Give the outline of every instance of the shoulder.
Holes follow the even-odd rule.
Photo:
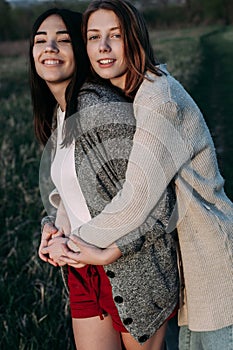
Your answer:
[[[162,75],[161,76],[157,76],[150,72],[146,72],[145,77],[143,81],[138,90],[134,100],[134,109],[142,108],[149,111],[164,111],[164,113],[170,112],[168,113],[173,115],[179,113],[180,118],[190,113],[195,115],[200,116],[200,111],[198,107],[192,98],[180,82],[171,75],[167,70],[165,65],[160,65],[159,68],[161,69]],[[171,108],[173,112],[171,114]]]
[[[181,83],[174,77],[170,74],[166,68],[166,65],[159,65],[159,69],[163,75],[158,76],[148,71],[145,73],[145,77],[143,81],[138,90],[134,100],[134,105],[149,106],[149,108],[153,109],[164,104],[169,103],[175,104],[181,108],[185,102],[186,105],[190,103],[192,99]]]
[[[173,97],[171,91],[174,87],[174,85],[179,85],[179,83],[171,76],[167,70],[165,65],[160,65],[159,68],[161,71],[162,75],[158,76],[148,71],[145,73],[145,77],[141,85],[138,90],[134,100],[135,105],[139,104],[140,105],[150,106],[152,108],[168,102],[173,102]]]
[[[126,102],[126,100],[123,95],[112,86],[109,85],[101,82],[86,82],[82,87],[79,94],[78,99],[78,110],[88,107],[94,106],[98,104],[102,104],[112,102]]]
[[[103,125],[118,124],[135,124],[135,120],[133,114],[133,110],[132,105],[123,95],[123,94],[112,86],[100,82],[86,82],[83,86],[79,94],[78,99],[78,111],[77,115],[81,126],[83,131],[93,129],[97,127],[102,127]]]
[[[179,98],[177,98],[179,89],[183,89],[181,85],[170,75],[164,66],[160,65],[159,67],[161,70],[162,75],[160,76],[154,74],[148,71],[146,72],[145,77],[136,94],[133,104],[134,111],[136,120],[140,123],[140,122],[144,123],[150,118],[154,124],[154,117],[151,119],[152,116],[157,116],[156,120],[158,121],[158,115],[163,116],[167,119],[173,122],[180,122],[181,115]]]

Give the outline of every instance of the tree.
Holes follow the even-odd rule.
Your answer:
[[[213,20],[220,19],[226,24],[229,24],[230,22],[230,11],[229,13],[230,8],[230,4],[231,0],[203,0],[203,5],[205,17],[209,18]]]

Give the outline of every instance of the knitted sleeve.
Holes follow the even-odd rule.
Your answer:
[[[89,243],[93,244],[99,247],[104,248],[143,224],[151,212],[158,204],[169,183],[185,162],[189,160],[191,155],[180,134],[180,129],[182,122],[179,122],[179,111],[175,102],[167,101],[156,108],[150,109],[146,108],[144,103],[135,107],[136,127],[136,131],[134,135],[132,151],[131,152],[126,173],[126,178],[123,187],[101,213],[85,224],[73,232]]]

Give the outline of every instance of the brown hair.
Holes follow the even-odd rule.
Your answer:
[[[134,6],[127,1],[119,0],[93,0],[89,5],[83,15],[83,33],[85,44],[87,40],[87,27],[90,16],[99,9],[109,10],[115,13],[119,20],[123,36],[126,62],[127,62],[128,68],[126,79],[126,85],[124,91],[127,96],[134,97],[139,87],[143,80],[145,72],[148,70],[159,76],[162,74],[156,66],[158,63],[154,56],[152,47],[150,43],[148,31],[143,17]]]

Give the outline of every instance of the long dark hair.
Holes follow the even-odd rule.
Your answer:
[[[30,54],[29,76],[33,109],[34,117],[34,127],[36,136],[39,141],[40,142],[45,145],[51,135],[54,110],[57,102],[43,79],[37,74],[33,57],[34,38],[42,22],[48,17],[55,14],[61,17],[65,25],[70,36],[75,60],[75,70],[70,82],[67,87],[65,95],[66,99],[66,119],[77,111],[77,99],[78,93],[87,76],[90,64],[86,52],[84,41],[83,41],[81,28],[82,24],[82,14],[80,13],[65,9],[52,8],[41,14],[36,20],[32,28],[30,40],[30,49],[29,56]],[[69,133],[71,128],[67,128],[66,132]]]
[[[143,80],[145,72],[148,70],[159,76],[162,74],[157,67],[158,63],[154,55],[152,47],[150,43],[148,31],[144,18],[134,6],[127,1],[119,0],[93,0],[89,5],[83,15],[83,35],[85,43],[87,42],[87,27],[90,16],[99,9],[109,10],[115,13],[119,20],[123,36],[125,53],[125,57],[128,67],[126,79],[126,85],[124,91],[127,96],[135,97],[134,96]]]

